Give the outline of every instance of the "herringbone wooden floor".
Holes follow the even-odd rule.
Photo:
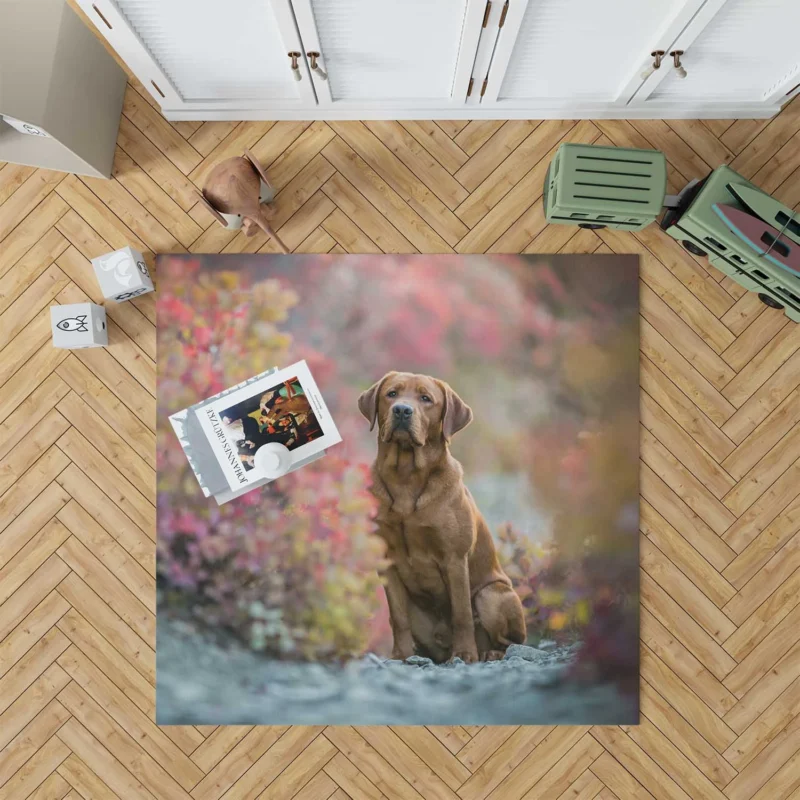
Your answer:
[[[13,165],[0,166],[0,759],[0,798],[27,798],[224,798],[463,800],[679,798],[779,800],[800,795],[800,329],[651,227],[638,234],[546,226],[540,188],[546,167],[559,141],[598,142],[661,148],[668,154],[672,191],[724,161],[791,206],[800,204],[800,100],[772,121],[319,122],[167,123],[135,81],[126,97],[112,181],[91,180]],[[272,243],[226,232],[197,204],[194,192],[213,164],[248,147],[263,161],[278,189],[276,229],[297,252],[621,252],[641,255],[642,719],[638,728],[159,728],[154,725],[155,338],[153,294],[108,307],[110,347],[70,352],[51,348],[48,305],[100,298],[87,258],[127,244],[153,252],[273,251]]]

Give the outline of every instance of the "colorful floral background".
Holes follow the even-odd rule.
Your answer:
[[[392,646],[387,609],[377,574],[384,552],[371,527],[374,503],[368,491],[368,467],[375,454],[374,433],[357,409],[357,395],[391,369],[424,372],[447,381],[473,409],[476,420],[454,438],[453,452],[464,466],[466,481],[494,532],[501,559],[526,609],[529,639],[584,640],[578,671],[590,679],[608,677],[635,682],[638,660],[638,264],[633,256],[279,256],[159,256],[158,529],[159,612],[192,616],[199,624],[232,632],[254,649],[275,658],[340,661],[371,651],[387,656]],[[168,415],[273,366],[283,366],[306,358],[344,439],[320,461],[221,507],[203,497],[167,419]]]

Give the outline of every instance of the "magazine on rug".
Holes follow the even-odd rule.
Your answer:
[[[171,416],[170,420],[205,495],[215,497],[220,504],[271,481],[274,477],[266,474],[258,455],[261,447],[280,445],[288,451],[287,473],[321,457],[327,448],[341,441],[341,437],[306,362],[300,361],[286,368],[269,370]]]
[[[292,465],[341,441],[339,433],[305,361],[301,361],[222,397],[196,412],[231,489],[240,489],[266,477],[257,460],[257,451],[265,444],[275,442],[284,445],[292,454]]]

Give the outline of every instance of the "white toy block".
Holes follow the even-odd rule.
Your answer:
[[[107,346],[108,342],[108,335],[106,321],[106,312],[104,308],[89,302],[67,305],[55,305],[50,307],[53,344],[55,348],[72,349]]]
[[[128,246],[118,250],[92,259],[94,270],[104,298],[121,302],[154,290],[152,280],[143,257],[139,252]]]

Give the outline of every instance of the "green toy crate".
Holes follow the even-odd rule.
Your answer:
[[[640,230],[656,220],[662,209],[666,190],[666,158],[660,151],[577,144],[561,144],[547,171],[544,188],[544,201],[546,220],[551,223],[571,224],[586,228],[598,228],[607,227],[625,230]]]
[[[731,230],[715,212],[712,207],[715,203],[727,204],[746,211],[737,198],[726,186],[730,183],[743,184],[759,191],[759,189],[728,166],[721,166],[713,171],[702,181],[681,194],[678,207],[667,211],[659,224],[667,234],[680,241],[687,250],[697,256],[708,256],[711,264],[749,290],[757,292],[763,303],[775,308],[783,308],[790,319],[800,323],[800,278],[762,258]]]

